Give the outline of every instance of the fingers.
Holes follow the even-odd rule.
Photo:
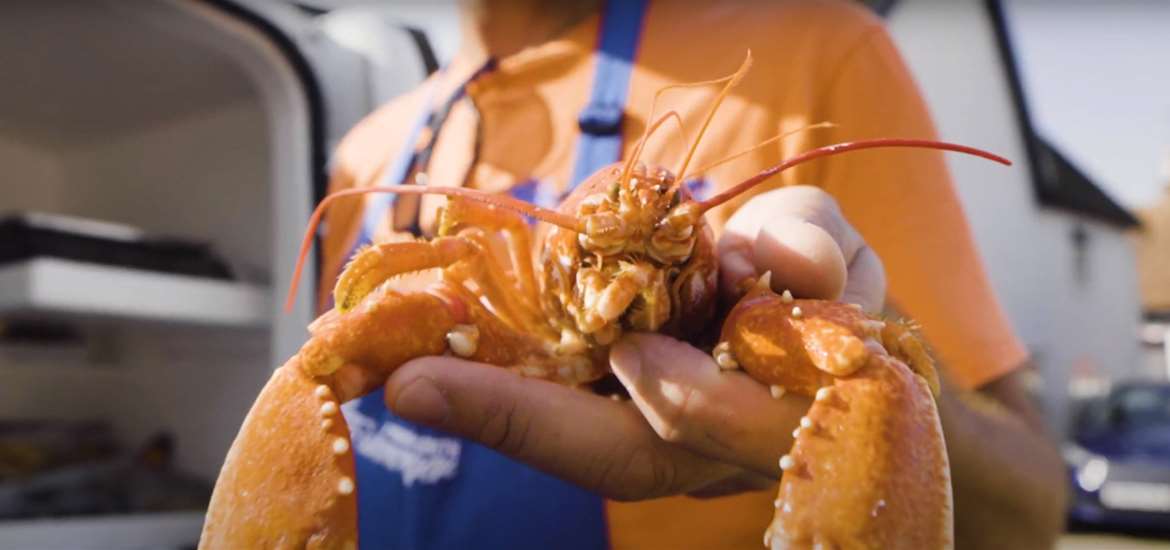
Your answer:
[[[864,310],[871,313],[878,313],[883,309],[886,292],[886,279],[884,267],[877,253],[867,246],[863,246],[853,258],[848,267],[847,284],[841,300],[850,303],[860,304]]]
[[[779,189],[761,195],[746,204],[730,218],[718,243],[718,252],[721,258],[723,291],[733,294],[743,279],[771,270],[773,286],[777,291],[789,289],[799,297],[836,300],[846,298],[872,311],[879,309],[885,293],[884,273],[876,255],[846,220],[832,197],[815,187],[796,186]]]
[[[774,399],[768,389],[738,371],[721,371],[707,354],[682,342],[657,334],[636,334],[627,336],[611,349],[611,368],[629,392],[638,409],[663,440],[683,446],[702,455],[741,466],[769,479],[775,479],[779,472],[777,461],[792,445],[792,432],[811,404],[808,399],[796,396]]]
[[[742,474],[725,479],[694,491],[688,492],[688,496],[701,499],[715,498],[740,494],[745,492],[756,491],[772,488],[777,484],[777,478],[760,475],[750,471],[744,470]]]
[[[632,406],[546,381],[523,378],[505,370],[447,357],[431,357],[412,361],[399,369],[387,382],[386,399],[388,407],[401,417],[471,439],[553,475],[618,500],[641,499],[693,491],[734,474],[739,470],[660,440]]]

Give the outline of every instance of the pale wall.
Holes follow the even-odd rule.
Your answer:
[[[0,167],[3,167],[3,174],[0,178],[0,214],[13,211],[35,209],[43,209],[48,205],[59,202],[61,196],[64,174],[64,169],[58,157],[50,151],[21,142],[16,136],[0,135]]]
[[[126,135],[68,152],[64,163],[69,190],[64,198],[64,210],[128,223],[156,233],[209,241],[251,280],[266,281],[271,263],[271,208],[269,204],[268,139],[264,114],[254,101],[245,101],[163,123],[144,131]]]

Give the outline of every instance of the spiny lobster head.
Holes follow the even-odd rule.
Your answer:
[[[559,212],[577,219],[577,232],[554,226],[544,238],[540,265],[546,310],[566,328],[598,344],[606,344],[625,330],[660,331],[685,337],[705,326],[713,311],[716,276],[711,229],[704,222],[699,204],[692,200],[685,187],[679,186],[670,170],[638,164],[614,164],[602,169],[580,184],[559,208]]]
[[[582,226],[583,232],[578,235],[579,244],[588,253],[605,256],[623,255],[646,256],[658,263],[667,265],[684,263],[690,256],[697,238],[701,213],[684,188],[674,185],[674,174],[662,167],[649,168],[638,162],[623,179],[622,167],[616,164],[601,171],[587,182],[581,200],[570,207]]]

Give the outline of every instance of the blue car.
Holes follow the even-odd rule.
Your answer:
[[[1148,383],[1130,383],[1115,387],[1104,399],[1086,404],[1080,413],[1073,439],[1063,450],[1069,468],[1073,497],[1069,514],[1072,525],[1166,530],[1170,527],[1170,384]]]

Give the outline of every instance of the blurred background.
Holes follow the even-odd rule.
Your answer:
[[[323,194],[329,154],[347,129],[378,105],[411,88],[450,57],[460,40],[454,3],[344,0],[7,0],[0,5],[0,332],[0,549],[74,547],[82,540],[97,548],[180,548],[194,546],[212,481],[244,414],[271,370],[300,346],[310,314],[307,284],[292,316],[277,311],[309,209]],[[920,84],[944,138],[1001,152],[1019,163],[1012,172],[954,155],[948,158],[985,264],[1014,326],[1032,352],[1038,371],[1030,390],[1065,449],[1071,494],[1069,548],[1170,547],[1156,527],[1170,525],[1170,109],[1170,32],[1170,3],[1159,1],[1078,2],[901,0],[869,2],[884,18]]]

